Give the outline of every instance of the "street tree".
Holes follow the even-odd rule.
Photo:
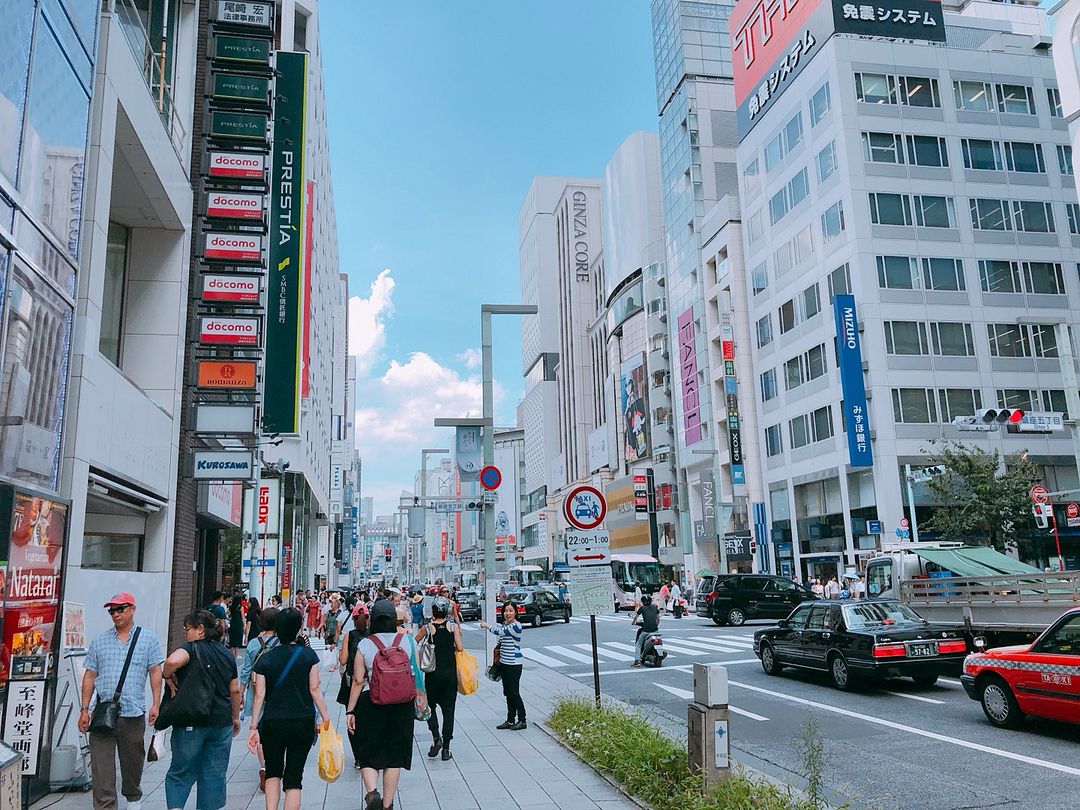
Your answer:
[[[991,546],[999,551],[1016,550],[1036,529],[1031,511],[1029,492],[1031,485],[1040,480],[1039,469],[1030,459],[1025,451],[1005,456],[1003,472],[1000,453],[954,441],[934,442],[924,452],[928,455],[929,464],[942,466],[945,471],[929,479],[927,485],[936,507],[931,518],[923,524],[926,529],[939,532],[943,539]]]

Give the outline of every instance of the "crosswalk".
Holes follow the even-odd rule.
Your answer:
[[[683,659],[675,662],[679,664],[689,664],[699,660],[712,660],[724,655],[752,656],[753,641],[750,637],[731,634],[712,636],[664,637],[664,647],[668,653],[668,660]],[[521,650],[523,656],[534,663],[556,669],[579,664],[592,664],[591,644],[543,645],[529,646],[527,636]],[[601,663],[613,663],[628,664],[634,660],[635,644],[628,642],[604,641],[598,644],[597,653]]]

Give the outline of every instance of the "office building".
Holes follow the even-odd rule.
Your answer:
[[[886,21],[854,5],[800,3],[798,19],[777,19],[767,42],[760,38],[759,2],[743,0],[732,14],[744,243],[762,465],[768,491],[767,518],[779,572],[825,577],[855,566],[884,543],[908,536],[937,508],[923,483],[912,486],[915,514],[907,506],[905,470],[924,466],[932,442],[957,440],[1005,454],[1027,450],[1051,491],[1077,487],[1076,463],[1062,416],[1069,409],[1059,364],[1059,325],[1073,326],[1080,303],[1080,226],[1071,147],[1043,9],[1031,4],[910,2]],[[998,407],[1023,409],[1028,415],[1015,429],[960,433],[953,420]],[[1051,537],[1033,536],[1027,556],[1040,565],[1057,563]],[[1067,565],[1080,551],[1071,531],[1061,537]]]

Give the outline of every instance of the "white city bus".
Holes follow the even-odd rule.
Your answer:
[[[655,594],[661,587],[661,576],[659,562],[649,555],[637,554],[613,554],[611,558],[613,581],[613,594],[615,610],[625,609],[632,610],[635,606],[634,598],[636,587],[640,587],[643,594]]]

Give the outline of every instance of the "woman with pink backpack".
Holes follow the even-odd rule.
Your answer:
[[[411,768],[415,716],[414,699],[417,695],[417,683],[422,683],[414,638],[407,633],[398,631],[396,607],[389,600],[379,599],[371,608],[368,636],[362,639],[357,646],[352,675],[352,682],[347,709],[347,729],[355,739],[354,751],[365,789],[364,810],[392,810],[401,770]],[[382,772],[382,795],[379,790],[379,772]]]

